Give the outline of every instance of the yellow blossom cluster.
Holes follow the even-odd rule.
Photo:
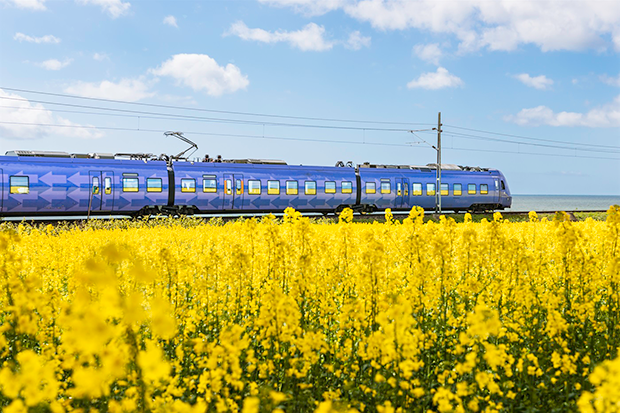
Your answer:
[[[529,222],[512,223],[496,213],[491,221],[473,222],[468,214],[462,224],[447,217],[424,223],[423,211],[415,207],[401,223],[387,210],[385,223],[355,223],[351,210],[344,210],[338,222],[312,221],[289,208],[282,219],[271,216],[238,220],[225,224],[220,220],[175,219],[91,222],[84,225],[37,226],[0,224],[0,410],[7,412],[372,412],[467,412],[544,411],[620,412],[620,207],[610,207],[606,221],[571,222],[565,213],[548,220],[531,213]]]

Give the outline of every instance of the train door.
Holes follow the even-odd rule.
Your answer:
[[[114,176],[113,172],[107,171],[103,171],[102,174],[101,206],[101,211],[112,211],[114,203],[114,188],[113,184],[114,180]]]
[[[499,204],[500,200],[500,196],[499,179],[494,179],[494,184],[493,201],[494,203]]]
[[[0,212],[2,212],[4,195],[3,188],[3,171],[0,167]]]
[[[234,181],[233,202],[233,209],[243,209],[244,187],[244,182],[242,174],[234,174],[233,177]]]
[[[396,178],[396,197],[395,201],[394,206],[399,209],[406,208],[408,207],[409,200],[409,196],[408,179]]]
[[[234,205],[233,188],[233,175],[229,174],[223,174],[224,184],[224,192],[222,205],[224,210],[228,209],[232,209]]]
[[[99,171],[89,171],[89,181],[88,212],[101,210],[101,177],[102,173]]]

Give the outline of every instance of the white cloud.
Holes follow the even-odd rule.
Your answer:
[[[160,67],[149,71],[156,76],[171,76],[179,83],[190,87],[195,91],[204,90],[209,96],[220,96],[226,93],[232,93],[240,89],[244,89],[249,85],[249,81],[246,75],[243,75],[238,67],[230,63],[225,66],[219,66],[214,59],[205,54],[176,54],[170,59],[162,63]]]
[[[101,53],[95,52],[93,55],[93,59],[99,61],[109,60],[109,55],[105,53]]]
[[[224,34],[237,36],[244,40],[252,40],[267,43],[287,42],[293,47],[297,48],[303,51],[321,51],[330,50],[335,43],[324,39],[325,28],[314,23],[309,23],[300,30],[294,31],[289,31],[279,30],[272,32],[257,28],[253,29],[248,28],[242,21],[237,21],[231,25],[230,30]]]
[[[340,9],[353,18],[369,23],[379,30],[403,30],[410,29],[454,35],[460,42],[459,49],[464,52],[484,48],[509,51],[525,44],[534,44],[544,51],[565,50],[602,49],[611,41],[616,50],[620,51],[620,1],[587,1],[485,0],[441,1],[431,0],[410,1],[405,0],[259,0],[265,4],[283,7],[291,7],[297,11],[309,14],[323,14],[333,10]]]
[[[52,35],[47,35],[39,37],[35,37],[23,34],[23,33],[18,32],[14,35],[13,39],[21,42],[25,41],[27,42],[40,44],[45,43],[58,44],[62,40]]]
[[[616,77],[611,77],[607,75],[604,75],[600,76],[601,81],[609,85],[614,86],[620,87],[620,74]]]
[[[177,22],[175,17],[172,15],[168,15],[170,16],[166,16],[163,20],[163,24],[165,24],[173,27],[178,28]]]
[[[116,83],[110,81],[92,82],[77,82],[65,88],[64,91],[70,94],[87,97],[102,98],[115,100],[132,101],[138,101],[148,97],[154,96],[155,93],[149,91],[150,87],[142,78],[137,79],[123,79]]]
[[[355,32],[350,33],[349,37],[344,46],[352,50],[359,50],[364,47],[369,47],[371,43],[371,38],[364,36],[358,31],[353,31]]]
[[[66,59],[62,62],[56,59],[51,59],[47,60],[37,64],[39,66],[47,70],[55,70],[53,71],[59,70],[67,66],[72,63],[73,59]]]
[[[0,88],[0,97],[15,99],[20,100],[5,100],[10,103],[10,107],[0,107],[0,120],[14,123],[0,123],[0,131],[4,138],[24,140],[31,139],[40,139],[45,137],[62,135],[62,136],[88,139],[99,138],[103,136],[102,132],[94,128],[90,125],[81,125],[70,121],[54,114],[49,110],[40,104],[32,104],[26,99],[19,95],[6,92]],[[64,127],[55,127],[50,125],[64,125]]]
[[[98,5],[113,18],[117,18],[122,16],[128,14],[131,4],[120,0],[76,0],[77,3],[85,5],[89,4]]]
[[[538,126],[542,125],[572,127],[620,127],[620,94],[612,102],[591,110],[586,113],[570,112],[555,112],[551,109],[545,106],[540,106],[533,108],[523,109],[516,115],[505,116],[504,120],[515,123],[522,126]]]
[[[548,78],[544,75],[540,75],[532,78],[529,74],[523,73],[514,76],[514,78],[518,80],[527,86],[530,87],[541,90],[547,90],[554,84],[553,80]]]
[[[431,63],[435,65],[439,65],[439,61],[442,56],[442,52],[438,44],[419,44],[413,47],[414,53],[422,60]]]
[[[7,2],[18,8],[28,9],[35,10],[46,10],[45,4],[46,0],[4,0]]]
[[[436,72],[430,72],[422,74],[418,79],[410,81],[407,85],[408,89],[419,88],[433,90],[452,87],[458,87],[463,85],[463,81],[456,76],[451,74],[444,67],[439,67]]]

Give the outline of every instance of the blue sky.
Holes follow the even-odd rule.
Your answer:
[[[392,164],[423,164],[435,162],[435,132],[425,130],[436,126],[439,111],[443,121],[443,162],[496,168],[504,171],[514,194],[561,194],[620,195],[620,1],[558,1],[252,0],[236,1],[0,0],[0,153],[14,149],[57,150],[71,152],[120,152],[179,153],[185,145],[162,135],[165,130],[180,130],[200,146],[196,156],[221,154],[225,158],[280,158],[291,164],[332,165],[338,160]],[[128,102],[115,103],[91,98]]]

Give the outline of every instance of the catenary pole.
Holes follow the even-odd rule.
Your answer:
[[[436,213],[442,213],[441,200],[441,125],[442,127],[441,120],[441,111],[438,114],[437,139],[437,165],[436,172],[437,170],[436,197]]]

